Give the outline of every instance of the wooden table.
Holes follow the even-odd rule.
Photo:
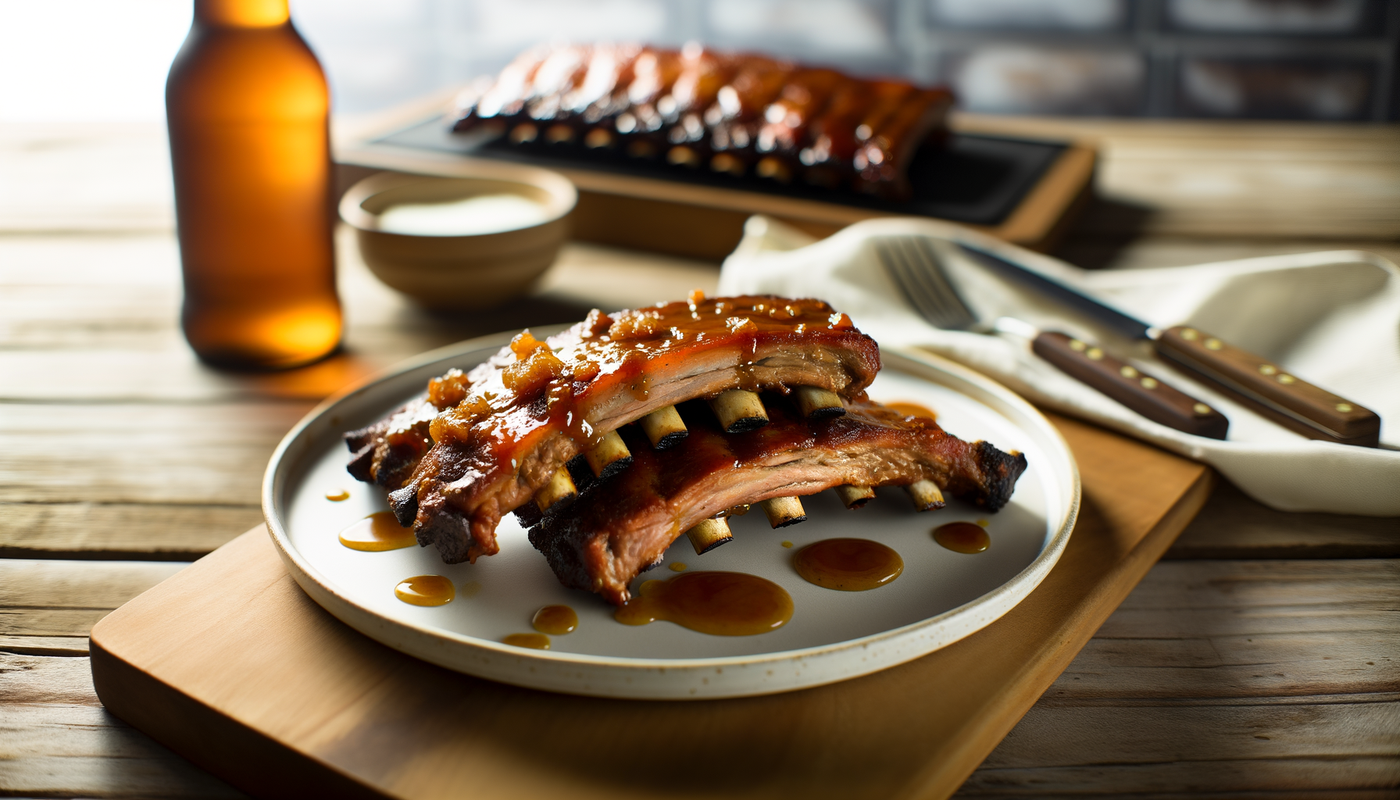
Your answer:
[[[428,348],[503,328],[575,320],[591,306],[619,307],[715,286],[715,265],[577,245],[569,247],[537,296],[492,313],[456,316],[423,314],[380,285],[366,272],[349,238],[341,239],[341,288],[348,323],[345,354],[300,371],[258,376],[221,374],[199,365],[182,341],[177,322],[180,289],[163,134],[159,126],[0,126],[0,592],[0,796],[223,797],[240,794],[104,712],[91,687],[86,633],[105,613],[259,522],[258,484],[269,453],[283,433],[321,397],[371,372]],[[1400,520],[1273,512],[1222,483],[1201,514],[1033,709],[963,786],[960,796],[1023,796],[1237,794],[1250,797],[1395,797],[1400,786]],[[1400,129],[1365,127],[980,119],[969,122],[1019,132],[1097,137],[1104,148],[1100,195],[1058,254],[1093,267],[1153,267],[1316,249],[1365,248],[1400,261]]]

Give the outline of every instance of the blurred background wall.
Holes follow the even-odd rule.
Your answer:
[[[1400,118],[1400,91],[1396,74],[1400,3],[1393,0],[592,0],[397,0],[292,0],[298,24],[323,57],[345,112],[366,110],[500,68],[515,52],[536,41],[608,39],[678,44],[693,39],[726,48],[759,49],[867,73],[891,73],[955,86],[967,110],[1001,113],[1332,120],[1386,120]]]
[[[1400,119],[1397,47],[1400,42],[1400,0],[292,0],[294,19],[327,67],[339,113],[367,113],[494,71],[529,44],[551,40],[634,40],[677,45],[693,39],[724,48],[758,49],[869,74],[892,74],[955,86],[967,110],[997,113],[1363,121]],[[60,118],[146,118],[160,110],[159,83],[189,23],[190,0],[0,0],[0,119],[21,119],[40,106]]]

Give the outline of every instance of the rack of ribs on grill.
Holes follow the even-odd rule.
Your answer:
[[[390,505],[402,525],[412,525],[420,546],[434,545],[447,563],[467,561],[498,552],[495,531],[501,516],[532,501],[538,511],[567,501],[576,494],[574,472],[604,477],[627,469],[639,451],[674,447],[687,438],[688,427],[674,407],[687,400],[704,399],[723,430],[731,436],[763,426],[768,418],[757,391],[787,395],[803,417],[823,418],[844,414],[844,401],[860,396],[880,368],[878,345],[823,301],[761,296],[710,298],[695,292],[689,300],[611,314],[595,310],[582,322],[541,342],[525,331],[489,360],[465,373],[456,369],[431,381],[427,393],[372,426],[346,434],[352,476],[388,489]],[[639,423],[624,438],[618,431],[631,423]]]
[[[854,78],[832,69],[809,67],[760,55],[717,52],[692,44],[678,51],[630,44],[538,46],[523,52],[496,77],[482,79],[460,94],[451,113],[453,132],[506,136],[517,145],[541,144],[587,151],[617,151],[634,157],[735,175],[848,189],[901,200],[911,195],[907,171],[918,147],[945,132],[953,97],[945,88],[921,88],[904,81]]]
[[[640,431],[624,430],[623,438],[636,455],[628,470],[594,480],[583,475],[579,497],[565,511],[521,514],[529,527],[529,540],[544,553],[557,576],[566,586],[593,591],[619,606],[628,600],[628,584],[642,571],[659,562],[668,546],[688,530],[698,552],[730,538],[723,516],[734,509],[834,488],[894,485],[919,488],[927,506],[943,505],[941,490],[993,512],[1006,504],[1027,463],[1023,454],[1003,452],[985,442],[968,443],[943,431],[932,419],[902,415],[860,395],[847,404],[844,416],[810,419],[777,398],[768,403],[770,423],[762,428],[742,435],[726,435],[700,408],[682,407],[690,432],[684,440],[663,452],[647,449]],[[695,541],[698,527],[707,541]]]

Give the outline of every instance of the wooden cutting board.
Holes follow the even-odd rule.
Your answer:
[[[687,702],[625,701],[568,696],[511,687],[451,672],[400,654],[349,629],[306,598],[286,572],[262,527],[256,528],[110,614],[91,631],[92,670],[97,693],[110,711],[192,761],[251,794],[270,797],[573,798],[947,797],[961,784],[1054,680],[1202,506],[1212,486],[1212,473],[1204,466],[1077,421],[1054,417],[1079,461],[1084,488],[1081,514],[1064,556],[1041,586],[1000,621],[940,651],[892,669],[833,685],[767,697]]]

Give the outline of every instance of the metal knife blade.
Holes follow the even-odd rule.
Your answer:
[[[1227,343],[1203,331],[1185,325],[1160,328],[1020,264],[972,246],[962,245],[963,251],[976,262],[1013,281],[1029,286],[1046,296],[1089,315],[1127,337],[1151,341],[1157,354],[1172,367],[1220,390],[1266,416],[1310,438],[1375,448],[1379,443],[1380,417],[1367,408],[1305,381],[1264,358]]]

